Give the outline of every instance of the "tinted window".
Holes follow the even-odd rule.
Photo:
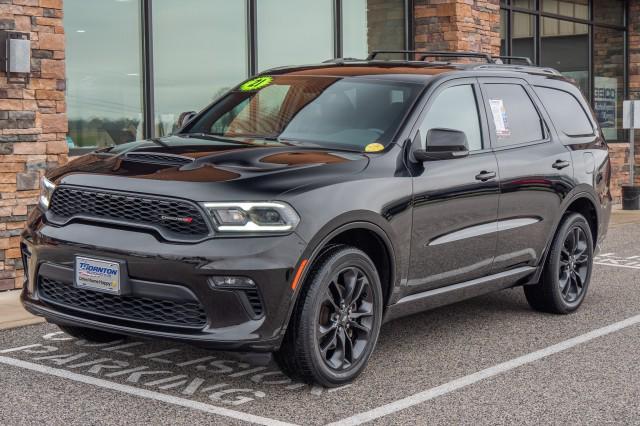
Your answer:
[[[171,133],[177,128],[176,123],[181,112],[202,109],[247,76],[247,67],[245,61],[247,56],[245,2],[222,0],[190,0],[186,2],[171,0],[153,0],[153,71],[156,136],[163,136]]]
[[[558,130],[569,136],[589,135],[593,135],[593,128],[584,110],[574,96],[567,92],[550,88],[536,87],[535,90],[549,113],[554,123],[558,126]],[[610,126],[615,127],[615,119],[614,121]]]
[[[377,143],[385,145],[390,142],[407,111],[411,106],[420,90],[421,85],[379,81],[367,81],[363,79],[310,76],[263,76],[244,83],[217,102],[200,118],[191,123],[187,131],[198,133],[202,132],[226,137],[252,139],[276,139],[284,142],[317,144],[359,150],[363,150],[368,144]]]
[[[515,84],[485,84],[490,108],[489,114],[493,122],[498,146],[505,146],[542,140],[544,138],[541,119],[532,101],[522,86]]]
[[[285,65],[315,63],[333,57],[334,53],[333,24],[334,2],[330,0],[260,0],[256,2],[258,66],[259,70]],[[245,41],[245,37],[236,36],[237,40]],[[234,32],[229,32],[229,36],[237,34]],[[245,3],[240,1],[228,3]],[[184,4],[180,1],[175,3]]]
[[[433,128],[444,128],[458,130],[464,132],[467,138],[468,145],[470,151],[482,149],[482,142],[477,104],[476,99],[472,85],[460,85],[447,88],[439,94],[431,106],[423,122],[420,127],[420,134],[423,141],[425,141],[428,131]]]
[[[142,138],[143,121],[140,35],[142,31],[140,20],[141,1],[118,2],[75,0],[67,0],[64,5],[64,25],[66,32],[66,77],[68,120],[68,133],[67,142],[70,147],[102,147],[129,142]]]

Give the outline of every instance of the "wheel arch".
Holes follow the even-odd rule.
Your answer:
[[[528,284],[534,284],[538,282],[549,254],[551,245],[564,217],[569,213],[573,212],[582,214],[588,220],[591,230],[594,248],[597,244],[599,233],[600,217],[595,196],[589,192],[585,191],[580,191],[565,199],[561,212],[555,220],[553,227],[553,231],[550,235],[546,243],[545,248],[536,272]]]
[[[592,199],[588,196],[582,195],[573,199],[563,212],[562,217],[566,216],[568,213],[573,212],[581,214],[588,222],[590,226],[594,245],[597,244],[599,233],[599,219],[596,206]],[[556,226],[556,232],[560,223],[560,221]]]
[[[376,265],[380,277],[383,292],[386,302],[391,294],[398,275],[395,248],[390,236],[380,225],[370,220],[356,220],[346,222],[334,227],[330,230],[318,233],[309,246],[304,258],[308,260],[308,265],[301,278],[300,282],[304,282],[309,270],[327,248],[337,244],[349,245],[360,249],[368,255]],[[376,261],[382,262],[381,266]]]
[[[369,220],[356,220],[342,223],[319,232],[312,240],[303,254],[302,259],[308,260],[300,276],[298,285],[292,298],[282,332],[283,337],[291,322],[291,316],[299,299],[300,291],[309,275],[310,270],[327,249],[340,244],[346,244],[361,249],[371,258],[375,265],[380,277],[383,294],[383,305],[385,309],[388,301],[393,293],[399,274],[395,248],[389,233],[383,229],[381,225]],[[367,244],[375,243],[373,248]]]

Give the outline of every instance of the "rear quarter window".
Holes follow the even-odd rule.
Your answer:
[[[570,137],[586,136],[594,134],[594,130],[590,119],[578,100],[571,94],[562,90],[545,87],[536,86],[534,90],[541,100],[559,131]]]

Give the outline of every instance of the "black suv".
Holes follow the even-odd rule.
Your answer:
[[[577,309],[586,297],[596,245],[605,238],[611,206],[608,148],[592,111],[576,86],[552,69],[513,64],[483,54],[437,53],[446,60],[426,60],[433,52],[409,52],[420,60],[381,60],[376,52],[365,60],[336,60],[318,65],[273,69],[238,85],[198,114],[184,114],[180,130],[171,136],[110,147],[79,158],[51,172],[42,181],[39,208],[31,213],[21,246],[27,276],[22,296],[25,307],[75,336],[100,341],[122,335],[171,339],[221,350],[273,352],[284,372],[329,387],[353,380],[363,370],[373,350],[383,322],[492,291],[521,285],[532,308],[564,315]],[[479,57],[482,63],[450,63],[450,56]]]

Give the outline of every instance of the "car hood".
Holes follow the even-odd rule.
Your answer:
[[[310,184],[320,184],[323,180],[334,181],[342,176],[358,173],[367,167],[369,160],[365,154],[321,148],[284,145],[278,142],[259,140],[249,140],[236,143],[227,142],[200,137],[169,136],[165,138],[135,142],[96,152],[79,158],[56,170],[48,176],[56,183],[153,194],[178,196],[198,201],[270,199],[295,188]]]

